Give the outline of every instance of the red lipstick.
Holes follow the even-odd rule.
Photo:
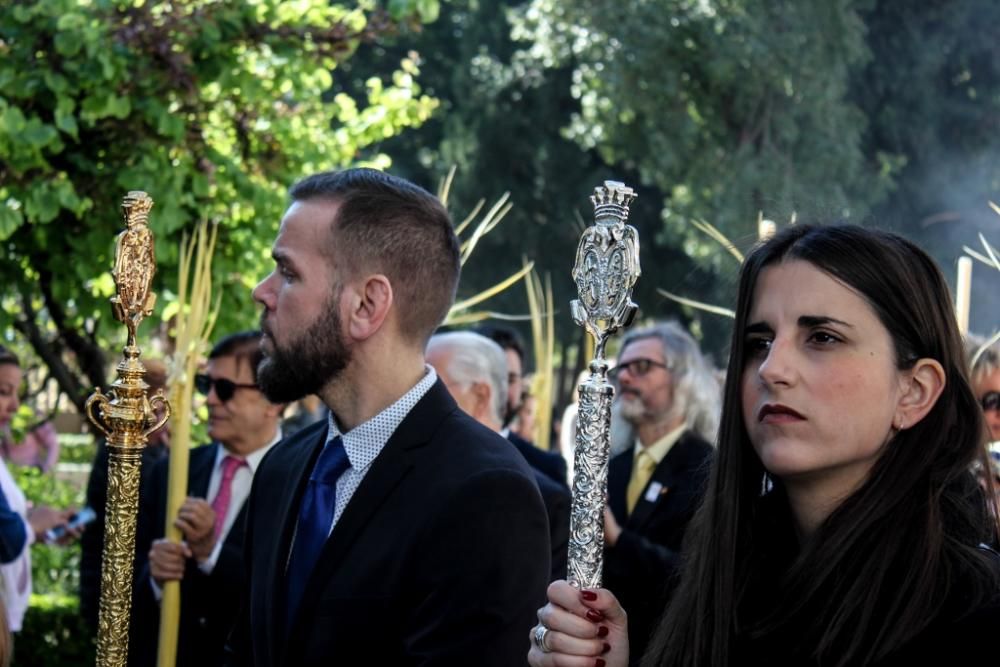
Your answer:
[[[784,423],[805,420],[805,417],[790,407],[781,404],[773,403],[768,403],[761,408],[758,414],[758,421],[765,423]]]

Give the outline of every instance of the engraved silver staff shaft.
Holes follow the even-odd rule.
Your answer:
[[[626,224],[630,203],[635,197],[634,191],[622,183],[607,180],[604,185],[596,188],[592,200],[595,211],[595,224],[587,229],[581,237],[572,274],[580,297],[570,304],[574,320],[595,338],[595,357],[589,364],[590,375],[580,386],[574,466],[573,493],[568,552],[568,581],[576,587],[599,588],[602,582],[604,535],[603,525],[610,443],[611,406],[614,390],[608,381],[605,348],[609,338],[619,329],[630,324],[638,307],[631,301],[632,289],[640,274],[638,237],[635,229]]]

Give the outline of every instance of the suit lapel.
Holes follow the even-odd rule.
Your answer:
[[[685,433],[670,450],[657,467],[643,491],[628,522],[628,527],[634,530],[640,530],[658,509],[662,505],[669,499],[671,490],[674,486],[683,482],[682,477],[686,468],[685,464],[689,456],[688,450],[690,446]]]
[[[207,497],[212,472],[218,453],[219,443],[213,443],[206,446],[193,449],[190,454],[188,490],[189,495],[211,501]]]
[[[673,481],[673,474],[668,455],[659,464],[641,494],[628,521],[628,527],[635,530],[639,529],[646,523],[657,507],[669,494]]]
[[[275,549],[270,543],[275,535],[255,536],[256,548],[261,552],[270,554],[272,559],[264,571],[270,574],[267,593],[270,603],[266,606],[269,616],[267,626],[271,630],[265,634],[269,640],[268,655],[276,657],[281,654],[278,643],[284,635],[283,630],[286,624],[285,609],[285,573],[293,535],[297,523],[298,505],[312,468],[327,438],[328,428],[321,428],[301,439],[293,438],[278,445],[282,448],[272,454],[283,454],[288,458],[279,465],[289,482],[283,489],[284,493],[277,499],[276,515],[277,519],[272,525],[281,526],[281,533],[277,536],[278,544]],[[265,497],[270,495],[263,491],[256,492]]]
[[[325,586],[357,541],[357,537],[364,529],[385,501],[417,463],[415,450],[428,444],[440,421],[448,414],[456,409],[456,405],[439,379],[404,419],[374,461],[343,512],[326,544],[307,585],[297,618],[291,632],[292,640],[301,629],[301,619],[309,619]]]

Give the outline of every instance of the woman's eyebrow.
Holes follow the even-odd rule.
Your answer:
[[[755,322],[757,323],[749,324],[744,331],[748,334],[773,333],[773,328],[769,325],[764,322]]]
[[[797,321],[799,326],[805,328],[818,326],[826,324],[838,324],[853,329],[854,327],[849,323],[832,317],[819,315],[804,315],[799,317]]]

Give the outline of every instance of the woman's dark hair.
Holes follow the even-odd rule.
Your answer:
[[[933,621],[952,586],[962,577],[990,583],[969,591],[968,609],[975,609],[1000,583],[990,559],[978,546],[997,537],[996,517],[989,513],[969,468],[975,460],[985,460],[985,425],[969,383],[967,366],[947,284],[932,258],[907,240],[891,233],[844,225],[818,227],[797,225],[785,229],[750,252],[742,268],[720,428],[718,454],[703,504],[689,528],[680,584],[642,664],[698,667],[730,665],[740,658],[734,648],[737,638],[759,639],[809,620],[805,632],[788,632],[788,654],[833,666],[868,664],[894,652]],[[910,368],[920,358],[936,359],[944,368],[947,383],[934,406],[922,420],[895,435],[873,466],[866,481],[829,516],[784,567],[775,568],[770,558],[776,518],[787,508],[778,479],[771,493],[761,496],[767,474],[750,441],[741,413],[740,381],[747,361],[745,334],[754,289],[762,269],[785,260],[805,260],[858,293],[867,301],[891,336],[899,369]]]

